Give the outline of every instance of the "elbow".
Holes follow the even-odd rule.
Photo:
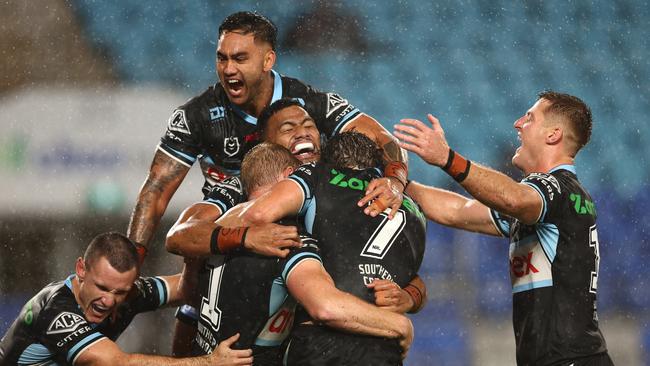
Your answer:
[[[167,234],[165,242],[165,247],[168,253],[179,254],[180,248],[180,244],[178,228],[174,227],[167,233]]]
[[[319,324],[328,325],[334,324],[341,320],[338,311],[336,311],[336,307],[329,301],[323,301],[315,305],[308,308],[307,309],[308,312],[313,321]]]

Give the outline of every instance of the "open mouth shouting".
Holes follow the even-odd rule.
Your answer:
[[[231,97],[236,98],[240,97],[243,95],[244,87],[245,86],[243,81],[239,79],[233,78],[226,80],[225,86],[227,90]]]

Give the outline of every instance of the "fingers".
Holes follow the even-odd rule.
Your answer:
[[[379,196],[382,192],[383,191],[379,185],[378,180],[379,179],[375,179],[370,182],[366,190],[366,194],[358,203],[358,207],[362,207],[366,205],[371,201]]]
[[[229,348],[230,348],[232,344],[233,344],[240,338],[240,334],[238,333],[236,333],[236,334],[222,341],[221,344],[223,344]]]
[[[411,127],[421,132],[426,130],[426,129],[430,128],[427,126],[422,122],[416,119],[412,119],[406,118],[408,119],[401,119],[400,122],[401,123]]]
[[[246,349],[242,350],[231,350],[231,355],[238,358],[246,358],[250,357],[252,362],[252,354],[253,354],[251,349]]]
[[[380,279],[375,279],[374,281],[367,285],[368,288],[372,288],[376,291],[378,291],[397,288],[398,286],[396,283],[390,280]]]

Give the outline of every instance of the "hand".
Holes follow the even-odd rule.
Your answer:
[[[364,214],[374,217],[385,211],[388,207],[391,209],[388,215],[389,219],[392,219],[402,203],[403,199],[402,192],[404,188],[397,178],[389,177],[373,179],[368,185],[365,196],[357,203],[360,208],[364,206],[371,201],[373,202],[364,209]]]
[[[443,167],[447,162],[449,154],[449,147],[445,138],[443,130],[438,120],[433,115],[429,114],[427,116],[433,127],[429,127],[420,121],[413,119],[404,119],[400,120],[401,124],[396,124],[394,134],[400,141],[400,147],[415,153],[428,163],[436,166]]]
[[[300,247],[301,243],[296,226],[285,226],[271,223],[251,226],[246,234],[244,246],[248,250],[255,253],[266,256],[285,257],[289,252],[289,247]]]
[[[232,349],[231,346],[239,339],[240,335],[239,332],[233,336],[221,342],[218,346],[209,356],[211,364],[220,366],[243,365],[252,365],[253,359],[251,349],[237,350]]]
[[[380,279],[376,279],[366,286],[369,288],[374,289],[375,293],[375,304],[380,307],[390,311],[403,314],[409,311],[414,305],[412,297],[397,284],[393,281]]]
[[[414,337],[414,330],[412,322],[407,318],[408,326],[407,331],[403,337],[399,339],[399,344],[402,349],[401,357],[404,359],[406,358]]]

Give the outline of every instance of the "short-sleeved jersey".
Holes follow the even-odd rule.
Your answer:
[[[339,289],[355,295],[374,304],[374,295],[365,285],[376,279],[389,279],[404,287],[416,274],[423,258],[426,236],[426,221],[417,204],[406,196],[394,219],[390,220],[385,212],[374,218],[364,214],[362,209],[357,206],[357,202],[364,196],[366,187],[372,179],[381,177],[381,171],[377,169],[356,170],[335,168],[323,163],[315,163],[301,166],[288,178],[298,184],[303,191],[304,197],[300,215],[303,219],[306,230],[318,240],[324,265]]]
[[[575,166],[563,164],[547,173],[532,173],[521,181],[536,190],[542,199],[543,207],[535,224],[527,225],[491,210],[493,221],[501,234],[510,238],[509,262],[513,296],[513,320],[517,349],[517,364],[522,365],[549,365],[606,352],[606,344],[598,326],[596,300],[598,270],[600,257],[594,203],[588,192],[580,184],[575,173]]]
[[[97,324],[87,322],[72,293],[72,275],[65,280],[53,283],[44,288],[23,307],[18,317],[0,342],[0,365],[47,365],[51,364],[72,365],[81,353],[97,342],[105,338],[115,341],[128,326],[136,314],[153,310],[167,303],[169,291],[168,284],[160,277],[140,278],[135,282],[135,286],[125,302],[118,307],[115,317],[110,317]]]
[[[249,115],[230,102],[221,84],[217,83],[175,110],[169,119],[167,129],[158,147],[162,151],[183,164],[190,166],[199,158],[206,181],[205,189],[229,175],[238,175],[243,157],[259,140],[256,117]],[[304,104],[307,111],[315,120],[322,135],[329,137],[341,130],[349,122],[362,113],[345,99],[334,93],[323,93],[295,79],[283,76],[272,70],[274,81],[272,102],[282,98],[296,98]]]
[[[293,322],[296,303],[288,294],[286,282],[292,271],[300,263],[307,260],[321,261],[315,239],[303,237],[303,247],[291,250],[289,255],[285,258],[264,257],[248,252],[226,255],[216,255],[209,257],[199,275],[199,289],[201,296],[201,301],[197,310],[199,315],[197,335],[194,344],[194,355],[208,354],[223,340],[240,332],[240,338],[232,347],[236,349],[252,348],[256,364],[271,364],[281,361],[281,353],[280,346],[290,332]]]

